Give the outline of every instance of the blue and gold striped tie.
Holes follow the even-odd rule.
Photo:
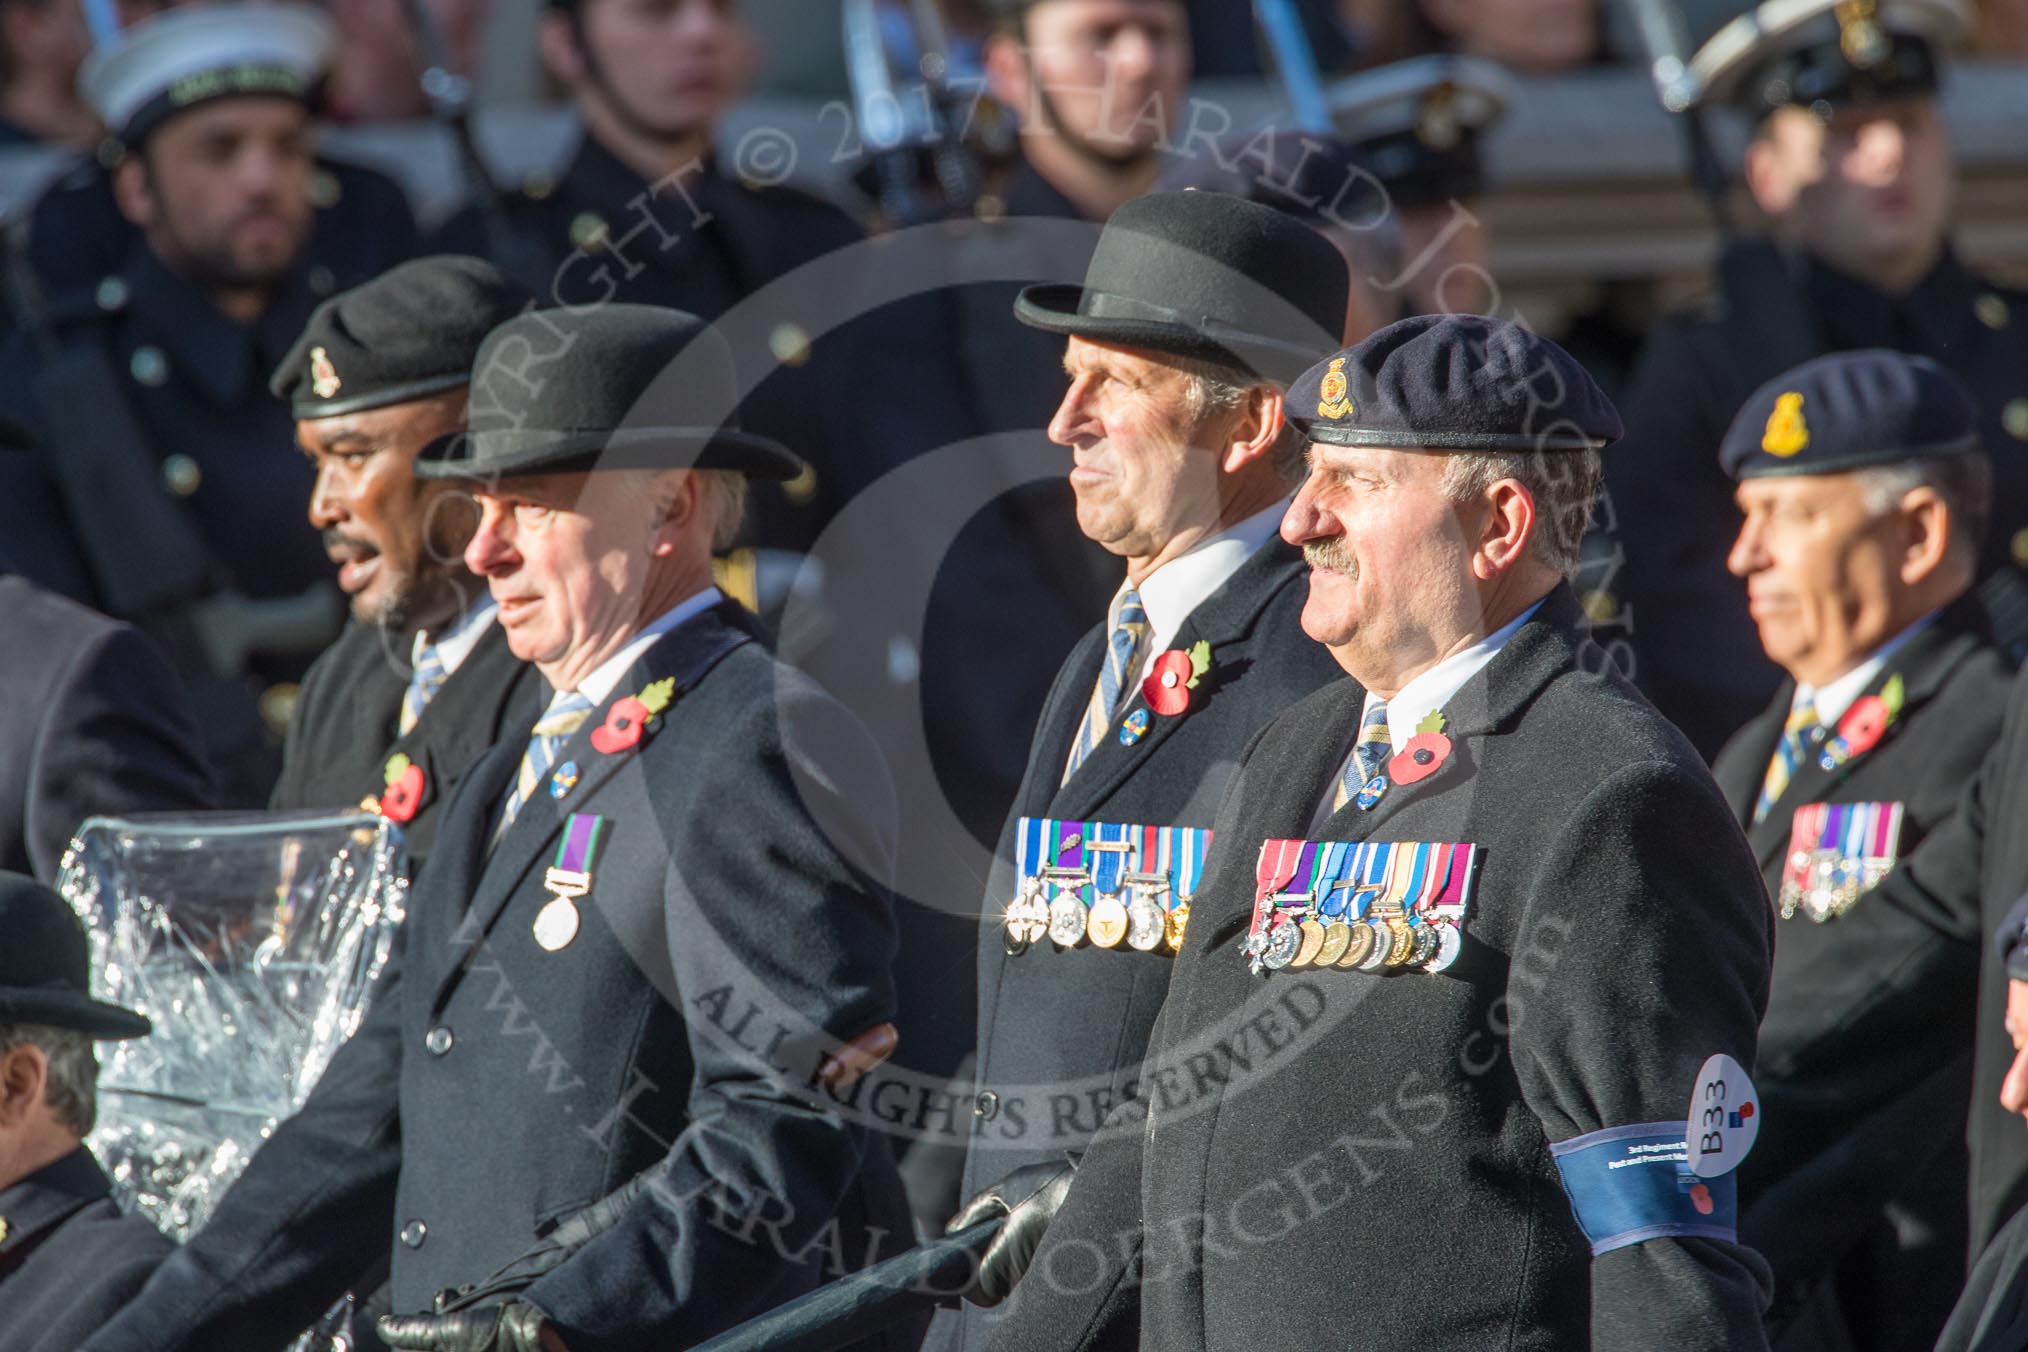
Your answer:
[[[1107,733],[1134,672],[1138,671],[1140,655],[1147,640],[1149,622],[1137,590],[1129,586],[1118,597],[1107,651],[1085,717],[1073,746],[1063,779],[1067,782]]]
[[[555,702],[534,726],[528,745],[520,764],[514,787],[505,804],[499,830],[503,833],[548,773],[564,743],[586,722],[593,708],[591,701],[578,692],[571,692]]]
[[[1365,712],[1357,740],[1340,774],[1332,808],[1334,812],[1340,809],[1376,774],[1391,752],[1391,740],[1388,723],[1387,706],[1384,701],[1377,701]]]
[[[414,664],[411,678],[403,698],[398,721],[398,736],[406,736],[413,730],[427,706],[447,679],[448,673],[440,654],[439,644],[427,645]]]
[[[1753,823],[1757,825],[1765,818],[1782,795],[1822,729],[1812,701],[1807,697],[1791,713],[1785,725],[1782,738],[1768,767],[1753,816]]]

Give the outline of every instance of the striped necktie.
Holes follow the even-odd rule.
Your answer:
[[[1783,736],[1767,769],[1762,789],[1754,810],[1753,823],[1757,825],[1766,817],[1788,787],[1794,773],[1813,744],[1822,735],[1822,727],[1811,700],[1807,697],[1791,713],[1784,727]]]
[[[447,679],[449,674],[442,659],[439,644],[428,644],[415,661],[411,678],[403,697],[398,720],[398,735],[405,737],[414,729],[427,706]]]
[[[1107,733],[1134,672],[1138,669],[1139,657],[1148,637],[1149,622],[1137,590],[1129,585],[1118,598],[1106,656],[1063,777],[1066,783]]]
[[[1340,809],[1376,774],[1391,752],[1391,740],[1388,723],[1387,704],[1377,700],[1366,712],[1362,720],[1358,737],[1341,771],[1332,807],[1334,812]]]
[[[592,702],[581,694],[573,691],[556,701],[534,726],[528,745],[520,764],[514,787],[504,807],[500,829],[503,833],[548,773],[564,743],[586,722],[593,709]]]

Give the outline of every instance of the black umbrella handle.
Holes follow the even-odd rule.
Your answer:
[[[987,1219],[954,1234],[933,1239],[905,1253],[818,1288],[694,1347],[690,1352],[833,1352],[871,1335],[887,1325],[958,1296],[975,1278],[980,1258],[1006,1220],[1004,1215]]]

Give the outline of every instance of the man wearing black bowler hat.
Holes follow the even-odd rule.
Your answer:
[[[962,1195],[971,1196],[1024,1166],[1059,1167],[1066,1152],[1081,1152],[1104,1114],[1132,1084],[1174,962],[1175,947],[1023,935],[1009,905],[1033,879],[1018,876],[1015,857],[1022,818],[1104,822],[1112,826],[1206,828],[1242,749],[1273,715],[1332,678],[1337,668],[1301,631],[1303,561],[1275,532],[1303,467],[1301,438],[1284,413],[1286,384],[1337,341],[1344,324],[1347,269],[1334,246],[1314,230],[1274,209],[1222,193],[1196,191],[1145,196],[1117,210],[1106,226],[1082,286],[1032,285],[1016,298],[1015,317],[1042,332],[1063,335],[1069,383],[1048,433],[1075,456],[1070,476],[1080,530],[1126,565],[1103,623],[1088,631],[1056,676],[1034,737],[1025,778],[1004,830],[980,916],[977,1092]],[[1200,669],[1181,709],[1169,704],[1154,672],[1163,655],[1195,652]],[[982,1346],[988,1317],[966,1307],[945,1317],[931,1338],[937,1346]],[[965,1210],[994,1207],[996,1191]]]
[[[281,1124],[206,1225],[91,1350],[280,1347],[391,1245],[393,1316],[379,1325],[390,1347],[468,1352],[687,1346],[874,1256],[909,1224],[890,1160],[836,1096],[891,1045],[893,925],[885,887],[896,827],[884,765],[854,720],[810,682],[774,662],[743,612],[711,584],[712,546],[736,528],[746,479],[791,477],[799,463],[783,447],[738,427],[731,352],[703,321],[671,310],[615,304],[591,312],[529,311],[492,332],[475,358],[467,435],[443,438],[417,464],[422,476],[471,482],[481,515],[464,560],[489,583],[510,648],[540,671],[552,693],[542,713],[477,762],[453,794],[372,1011],[298,1114]],[[511,1263],[529,1278],[488,1281]]]
[[[1599,474],[1598,451],[1621,434],[1619,417],[1568,353],[1516,326],[1477,315],[1404,319],[1313,368],[1291,386],[1287,404],[1309,441],[1310,472],[1281,526],[1311,564],[1303,626],[1348,675],[1288,709],[1249,746],[1218,813],[1209,863],[1134,1102],[1117,1111],[1086,1154],[990,1348],[1304,1348],[1752,1348],[1764,1346],[1765,1265],[1735,1238],[1733,1169],[1751,1141],[1755,1111],[1747,1073],[1767,980],[1771,922],[1751,855],[1708,774],[1681,736],[1599,660],[1569,585]]]
[[[95,1124],[97,1067],[92,1042],[145,1037],[151,1025],[142,1015],[90,998],[88,937],[67,904],[49,888],[22,874],[0,871],[0,1099],[0,1346],[11,1352],[69,1352],[136,1291],[174,1246],[142,1218],[122,1216],[110,1196],[110,1183],[82,1141]]]
[[[321,304],[269,382],[272,393],[290,403],[298,443],[317,471],[308,508],[350,601],[353,622],[305,676],[290,723],[281,778],[268,804],[274,810],[351,806],[365,798],[379,801],[404,828],[409,854],[419,865],[433,843],[438,810],[469,765],[511,728],[538,713],[540,677],[512,654],[483,580],[464,567],[462,556],[477,514],[455,483],[419,479],[413,469],[416,456],[436,438],[462,430],[473,360],[486,334],[531,304],[528,294],[481,259],[441,255],[408,263]],[[412,792],[385,793],[413,765]]]

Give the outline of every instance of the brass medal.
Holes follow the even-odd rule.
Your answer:
[[[1335,920],[1325,926],[1323,939],[1315,958],[1315,964],[1319,967],[1335,967],[1344,956],[1352,939],[1352,928],[1341,920]]]
[[[1362,967],[1372,951],[1374,944],[1372,929],[1363,921],[1355,921],[1348,926],[1349,936],[1344,952],[1333,965],[1340,970]]]
[[[1407,923],[1399,918],[1391,918],[1384,923],[1391,937],[1391,944],[1384,960],[1384,965],[1391,968],[1405,965],[1414,949],[1414,935]]]
[[[1164,916],[1165,940],[1171,952],[1179,951],[1184,939],[1190,911],[1190,906],[1188,900],[1182,900]]]
[[[1126,907],[1116,895],[1100,895],[1089,909],[1086,929],[1088,936],[1095,945],[1109,949],[1116,947],[1126,936],[1129,928],[1129,915]]]
[[[1298,926],[1300,940],[1297,952],[1289,965],[1293,968],[1307,967],[1318,958],[1324,941],[1325,927],[1314,919],[1304,919]]]

